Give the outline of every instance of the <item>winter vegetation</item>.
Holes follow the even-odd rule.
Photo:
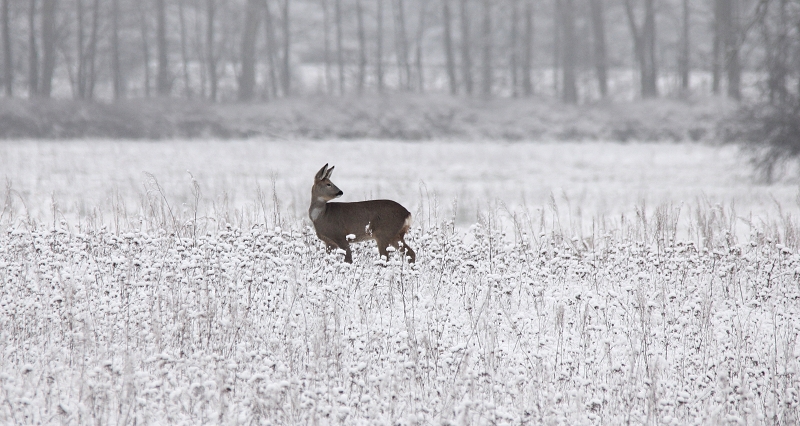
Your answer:
[[[253,138],[261,140],[349,139],[402,140],[420,141],[426,140],[570,141],[583,140],[651,141],[677,142],[684,141],[715,143],[721,136],[725,117],[733,117],[737,109],[736,103],[709,97],[688,102],[679,100],[643,100],[626,103],[603,102],[578,106],[543,100],[498,99],[487,102],[477,100],[467,101],[443,95],[396,94],[388,97],[373,95],[282,99],[262,104],[211,104],[180,100],[129,100],[106,104],[56,100],[47,102],[20,100],[0,101],[0,139],[37,138],[67,139],[81,137],[139,139],[230,139]]]
[[[539,144],[290,141],[140,142],[35,141],[0,144],[0,167],[8,176],[0,222],[0,424],[438,424],[797,424],[799,403],[800,243],[793,183],[758,186],[737,173],[744,160],[732,146],[558,142]],[[348,200],[387,197],[403,202],[416,217],[408,239],[418,254],[412,267],[396,257],[376,262],[375,244],[354,245],[354,264],[344,264],[340,253],[326,253],[305,216],[312,178],[324,158],[337,163],[337,182]]]

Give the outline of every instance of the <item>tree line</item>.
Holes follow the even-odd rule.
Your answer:
[[[2,86],[6,97],[70,97],[83,100],[154,96],[246,101],[287,97],[312,92],[336,94],[395,91],[424,92],[438,91],[460,96],[490,97],[524,97],[547,92],[569,104],[609,96],[619,84],[615,76],[635,70],[638,96],[645,98],[661,96],[665,87],[678,94],[704,90],[741,100],[744,88],[752,86],[769,101],[781,101],[800,92],[798,58],[800,50],[800,0],[176,0],[2,0]],[[707,88],[692,79],[709,80]]]

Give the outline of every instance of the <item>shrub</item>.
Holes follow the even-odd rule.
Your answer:
[[[760,104],[744,106],[733,116],[732,120],[725,124],[724,134],[726,141],[743,142],[759,180],[770,183],[780,176],[786,165],[800,156],[800,101],[793,100],[780,104]]]

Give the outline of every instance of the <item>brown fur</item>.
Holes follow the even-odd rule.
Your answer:
[[[308,213],[314,225],[318,237],[325,242],[329,250],[339,248],[345,250],[345,262],[352,263],[352,254],[349,243],[374,239],[377,243],[380,255],[388,258],[387,246],[391,246],[408,256],[409,263],[415,262],[415,253],[404,240],[404,236],[409,229],[411,216],[410,212],[398,203],[390,200],[375,200],[346,203],[328,203],[343,194],[329,179],[334,167],[327,169],[327,164],[317,173],[312,190],[312,198]],[[346,235],[355,235],[355,239],[348,241]]]

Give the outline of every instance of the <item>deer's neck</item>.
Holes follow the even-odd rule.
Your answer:
[[[323,199],[312,196],[311,203],[309,209],[309,216],[312,222],[316,222],[325,212],[327,204],[327,202]]]

